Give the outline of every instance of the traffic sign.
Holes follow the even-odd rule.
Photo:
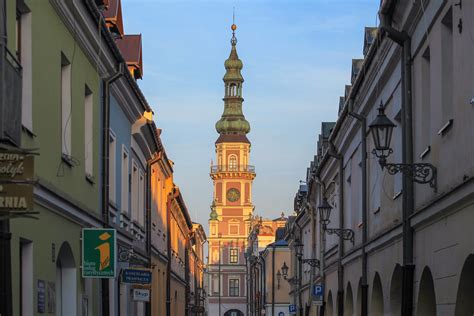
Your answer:
[[[290,306],[289,304],[289,313],[294,315],[295,314],[297,313],[297,308],[295,304],[291,304]]]
[[[312,290],[312,295],[315,296],[321,296],[321,298],[324,294],[324,289],[323,285],[319,284],[314,284]]]
[[[122,283],[141,284],[150,284],[152,279],[152,274],[151,270],[147,269],[128,268],[130,269],[126,269],[122,270]]]
[[[82,278],[114,278],[116,274],[116,229],[92,228],[84,228],[82,231]]]

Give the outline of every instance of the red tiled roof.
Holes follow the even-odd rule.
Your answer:
[[[103,15],[108,25],[112,32],[119,33],[120,36],[123,36],[124,32],[122,14],[121,4],[121,0],[107,0],[108,5],[106,6],[106,10],[103,11]]]
[[[135,79],[139,78],[141,79],[143,75],[142,54],[142,47],[141,34],[136,35],[125,35],[121,38],[116,39],[116,43],[124,58],[128,66],[134,68],[134,73]]]
[[[215,143],[233,142],[248,143],[250,144],[250,142],[246,136],[247,135],[235,134],[221,134]]]

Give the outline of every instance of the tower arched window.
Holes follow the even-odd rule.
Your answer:
[[[235,155],[230,155],[229,158],[228,162],[229,170],[232,171],[236,171],[238,167],[237,160],[237,156]]]
[[[237,90],[237,85],[235,84],[231,84],[230,87],[230,96],[236,96]]]

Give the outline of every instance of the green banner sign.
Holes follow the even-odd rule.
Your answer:
[[[116,268],[116,229],[90,228],[86,228],[82,230],[82,274],[83,278],[114,278],[116,274],[115,272]]]

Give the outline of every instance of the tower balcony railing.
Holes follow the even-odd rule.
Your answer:
[[[211,174],[213,174],[223,172],[242,172],[255,173],[255,166],[251,165],[236,165],[238,166],[232,165],[213,165],[210,170]]]

